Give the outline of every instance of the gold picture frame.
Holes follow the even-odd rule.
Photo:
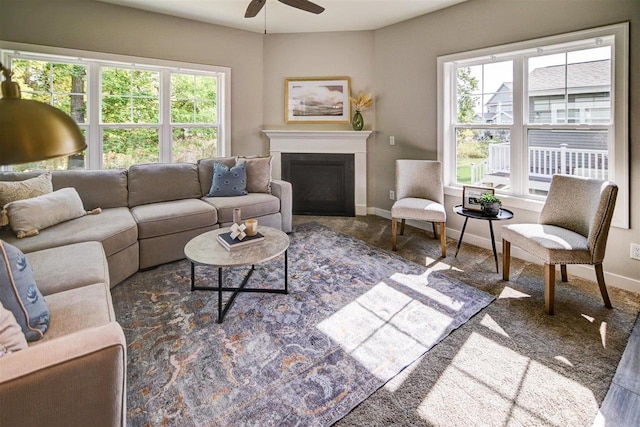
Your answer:
[[[351,123],[349,98],[351,91],[351,78],[344,77],[317,77],[285,78],[285,123],[324,123],[328,124],[341,123]]]
[[[496,191],[492,188],[487,187],[471,186],[463,186],[462,205],[463,209],[468,210],[478,211],[482,211],[482,207],[478,200],[482,195],[488,193],[494,195]]]

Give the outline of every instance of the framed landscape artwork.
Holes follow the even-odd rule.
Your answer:
[[[480,203],[479,199],[482,195],[488,193],[494,195],[496,191],[492,188],[471,186],[463,186],[463,200],[462,207],[467,210],[482,211],[482,207]]]
[[[285,78],[285,123],[350,123],[350,77],[311,77],[309,78]]]

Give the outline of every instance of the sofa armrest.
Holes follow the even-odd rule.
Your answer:
[[[126,341],[119,323],[113,322],[106,325],[85,330],[53,340],[34,345],[24,350],[9,354],[0,359],[0,426],[126,426]]]
[[[272,194],[280,199],[280,210],[282,218],[282,232],[288,233],[292,231],[292,186],[289,182],[281,180],[271,180],[271,190]]]

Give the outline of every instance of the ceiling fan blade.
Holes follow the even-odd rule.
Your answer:
[[[279,0],[280,2],[292,7],[305,11],[310,12],[315,14],[319,14],[323,12],[325,8],[307,0]]]
[[[245,13],[245,18],[252,18],[256,16],[261,10],[264,7],[266,0],[252,0],[249,4]]]

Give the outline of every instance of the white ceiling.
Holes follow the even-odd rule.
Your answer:
[[[266,19],[266,29],[268,33],[285,33],[374,30],[444,8],[467,0],[310,0],[326,9],[322,14],[317,15],[299,10],[283,4],[276,0],[268,0],[261,12],[254,18],[243,18],[250,0],[97,0],[104,2],[210,23],[261,33],[265,31],[265,9],[267,14]]]

